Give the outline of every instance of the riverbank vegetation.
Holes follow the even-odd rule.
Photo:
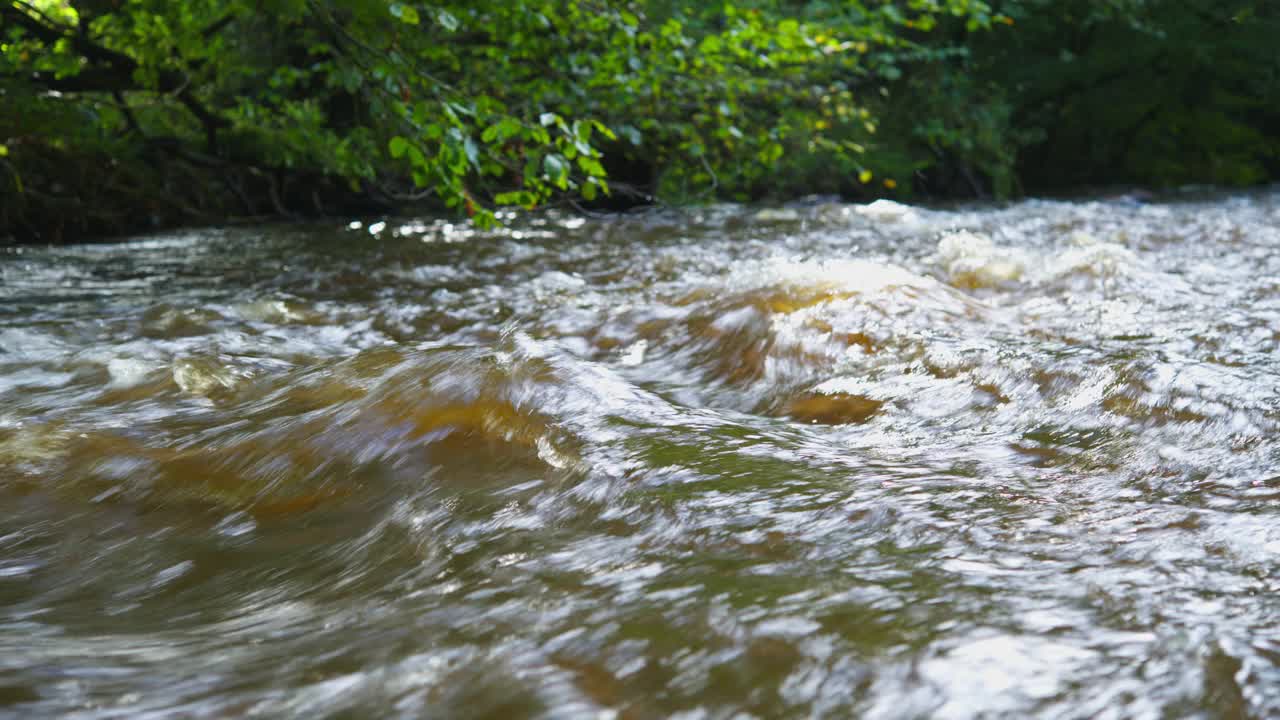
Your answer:
[[[1260,0],[738,0],[721,4],[642,0],[469,0],[422,2],[375,0],[6,0],[0,3],[0,238],[55,243],[181,223],[221,223],[233,218],[389,212],[418,203],[490,223],[496,208],[564,203],[617,208],[650,201],[777,200],[812,194],[871,197],[1003,197],[1096,184],[1257,184],[1280,173],[1280,58],[1271,47],[1280,35],[1280,6]]]

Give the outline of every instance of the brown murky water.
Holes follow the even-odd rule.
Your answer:
[[[487,235],[438,221],[175,233],[110,246],[0,250],[0,714],[29,717],[916,718],[1219,718],[1280,717],[1280,193],[1133,201],[1035,202],[941,212],[888,204],[767,209],[730,207],[590,220],[545,215]]]

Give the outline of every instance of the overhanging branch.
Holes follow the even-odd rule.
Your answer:
[[[139,85],[134,78],[139,63],[129,56],[96,43],[84,35],[58,26],[34,8],[27,12],[28,4],[18,0],[11,4],[0,5],[0,18],[13,23],[48,46],[65,40],[78,53],[92,64],[73,75],[61,76],[46,71],[6,75],[5,79],[23,82],[49,90],[68,93],[109,93],[117,96],[131,92],[154,92],[172,95],[198,120],[204,130],[207,150],[216,152],[218,131],[231,125],[229,121],[204,106],[191,90],[189,79],[184,73],[168,70],[159,72],[153,87]],[[215,32],[230,21],[229,17],[209,28]]]

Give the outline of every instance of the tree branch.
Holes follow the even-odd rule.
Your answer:
[[[103,46],[69,28],[61,28],[35,8],[22,0],[12,0],[13,4],[0,5],[0,18],[11,20],[47,45],[66,40],[79,54],[98,65],[84,68],[75,75],[59,77],[52,73],[38,72],[23,76],[27,81],[50,90],[62,92],[102,92],[118,94],[126,92],[149,91],[172,94],[200,123],[204,130],[207,148],[211,153],[217,150],[217,131],[231,126],[231,122],[209,110],[191,93],[188,77],[183,73],[171,70],[159,72],[155,88],[142,87],[135,82],[134,75],[138,67],[137,61],[125,54]],[[233,16],[229,15],[206,30],[215,32],[230,21]]]
[[[13,5],[0,5],[0,16],[12,22],[30,33],[39,40],[49,45],[65,40],[79,53],[89,60],[110,65],[130,73],[138,67],[134,59],[123,53],[101,46],[68,26],[63,26],[49,19],[35,8],[22,0],[12,0]]]

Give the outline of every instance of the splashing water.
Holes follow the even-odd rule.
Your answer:
[[[1264,193],[1151,203],[1030,201],[1003,208],[924,209],[889,203],[758,210],[731,206],[590,220],[543,215],[488,233],[431,221],[170,234],[116,245],[0,250],[0,709],[24,717],[648,717],[1087,718],[1266,717],[1280,714],[1280,306],[1280,194]]]

